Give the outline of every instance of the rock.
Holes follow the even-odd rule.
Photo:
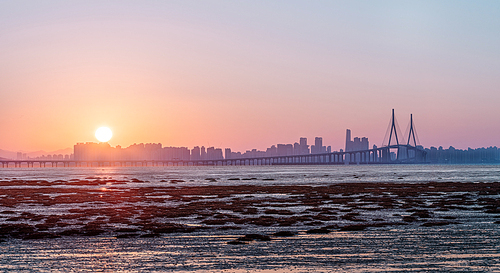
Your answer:
[[[121,229],[117,229],[116,232],[123,233],[137,232],[141,230],[134,228],[119,228]]]
[[[359,231],[363,230],[367,228],[367,225],[361,224],[357,224],[355,225],[351,225],[345,226],[340,228],[341,231]]]
[[[271,234],[276,237],[287,237],[294,236],[295,234],[294,232],[288,231],[281,231]]]
[[[439,221],[437,222],[427,222],[422,224],[422,226],[429,227],[439,226],[443,226],[451,224],[458,224],[455,222],[443,221]]]
[[[83,233],[83,231],[76,229],[68,229],[70,230],[65,230],[59,233],[59,235],[64,236],[71,236],[82,235]]]
[[[244,241],[247,242],[252,241],[255,239],[251,238],[244,236],[245,237],[241,237],[236,240],[240,241]]]
[[[265,214],[269,214],[286,215],[293,215],[294,213],[292,211],[286,210],[269,209],[268,209],[264,211]]]
[[[28,234],[22,237],[22,239],[26,240],[35,239],[41,239],[52,238],[61,237],[59,236],[54,234],[42,232],[37,232],[29,234]]]
[[[123,233],[125,234],[120,234],[114,237],[119,238],[131,238],[139,236],[137,235],[139,234],[131,233]]]
[[[86,236],[97,236],[103,233],[105,233],[105,231],[103,230],[97,229],[93,229],[95,230],[88,230],[86,231],[81,235]]]
[[[256,234],[246,234],[243,238],[255,240],[266,241],[271,241],[271,239],[270,237],[266,235]]]
[[[229,221],[226,219],[208,219],[201,222],[202,223],[208,225],[224,225]]]
[[[234,245],[242,245],[247,244],[247,242],[239,240],[235,240],[227,242],[227,244]]]
[[[417,221],[417,218],[413,216],[403,216],[403,221],[406,222],[413,222]]]
[[[186,182],[184,180],[178,179],[173,179],[169,181],[174,184],[177,183]]]
[[[421,218],[431,218],[431,216],[429,212],[430,211],[422,210],[417,210],[410,216],[415,216]]]
[[[157,237],[161,237],[161,234],[157,233],[146,233],[148,234],[143,234],[138,237],[145,238],[150,238]]]
[[[331,231],[323,227],[324,228],[315,229],[311,229],[306,231],[307,234],[327,234],[331,232]]]
[[[242,228],[238,226],[222,226],[220,227],[216,228],[219,230],[241,230]]]

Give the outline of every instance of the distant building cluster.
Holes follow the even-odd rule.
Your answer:
[[[368,138],[364,137],[360,138],[358,137],[354,137],[354,140],[351,140],[351,130],[347,128],[346,133],[346,139],[345,150],[346,152],[368,150],[369,148],[369,143]]]
[[[205,149],[205,147],[194,147],[191,151],[186,147],[162,147],[161,143],[134,144],[126,148],[122,148],[121,146],[112,147],[107,143],[98,143],[89,142],[85,143],[79,143],[74,146],[74,159],[78,161],[95,160],[131,160],[135,161],[150,160],[162,161],[163,160],[192,160],[215,159],[223,159],[222,150],[223,149],[211,147]]]
[[[77,143],[74,147],[74,159],[78,161],[97,160],[132,160],[136,161],[141,160],[170,160],[174,159],[179,160],[190,160],[190,150],[185,147],[162,147],[161,143],[134,144],[126,148],[122,148],[121,146],[111,147],[109,143],[103,142],[101,143],[88,142],[84,143]]]
[[[492,147],[484,148],[479,148],[473,149],[469,148],[466,150],[456,149],[451,146],[447,149],[444,149],[440,146],[439,148],[433,147],[425,149],[426,153],[426,162],[437,164],[469,164],[492,163],[500,163],[500,150],[496,146]]]
[[[140,160],[155,160],[159,161],[166,160],[204,160],[235,159],[252,158],[278,156],[299,155],[327,153],[331,153],[331,146],[323,146],[323,141],[321,137],[316,137],[314,145],[309,146],[307,143],[307,138],[300,138],[299,142],[292,144],[281,144],[273,145],[264,151],[256,150],[258,149],[249,150],[243,153],[239,152],[233,152],[230,148],[226,148],[223,153],[222,148],[208,147],[208,148],[196,146],[191,150],[186,147],[162,147],[161,143],[134,144],[126,148],[119,146],[113,147],[106,143],[95,143],[93,142],[79,143],[74,146],[74,160],[80,161],[93,160]]]
[[[27,155],[27,153],[17,152],[16,159],[19,160],[26,160],[33,159],[45,161],[56,160],[73,160],[73,154],[69,155],[67,154],[63,155],[63,154],[44,155],[32,158]]]
[[[293,144],[281,144],[273,145],[264,151],[256,150],[258,149],[248,150],[244,153],[238,152],[232,152],[230,148],[225,148],[225,159],[237,159],[250,158],[267,157],[280,156],[303,155],[311,154],[330,153],[331,151],[331,146],[323,146],[322,141],[322,137],[315,137],[315,144],[310,146],[307,143],[307,138],[302,137],[298,140],[300,141]]]

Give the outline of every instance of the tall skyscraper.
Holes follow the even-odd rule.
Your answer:
[[[195,146],[191,151],[191,160],[199,160],[201,159],[200,148],[199,146]]]
[[[299,143],[295,142],[293,145],[293,154],[296,155],[300,155],[301,153],[301,147]]]
[[[207,154],[205,150],[205,147],[203,146],[201,147],[200,158],[203,160],[207,159]]]
[[[364,137],[360,139],[359,137],[355,137],[353,141],[351,139],[351,132],[348,128],[346,131],[346,143],[345,150],[346,152],[353,151],[368,150],[369,148],[369,143],[368,138]]]
[[[300,154],[309,154],[309,145],[307,143],[307,138],[301,137],[299,142],[300,144]]]
[[[315,145],[312,145],[311,148],[311,153],[313,154],[326,153],[326,147],[322,145],[322,137],[316,137],[315,140]]]
[[[275,145],[272,145],[272,146],[266,149],[266,156],[276,156],[277,154],[277,149]]]
[[[351,141],[352,143],[351,138],[351,131],[350,129],[346,129],[346,136],[345,151],[350,151]]]
[[[315,146],[320,147],[322,147],[322,137],[315,137]]]

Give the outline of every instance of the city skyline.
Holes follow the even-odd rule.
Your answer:
[[[181,147],[165,146],[161,143],[135,143],[125,148],[120,145],[112,146],[107,142],[88,142],[76,143],[73,147],[73,151],[81,151],[87,149],[108,149],[115,150],[128,154],[123,159],[132,160],[143,160],[144,154],[148,154],[147,159],[149,160],[162,158],[166,160],[170,160],[176,158],[183,160],[208,160],[213,159],[230,158],[235,159],[242,158],[261,157],[283,155],[302,155],[326,153],[332,152],[331,146],[322,146],[322,137],[315,137],[315,145],[307,145],[307,138],[301,137],[298,142],[291,144],[273,144],[264,151],[258,150],[254,148],[244,151],[235,151],[228,147],[215,147],[195,146],[191,149],[188,147]],[[77,156],[73,157],[74,153],[68,154],[47,154],[36,157],[29,157],[27,153],[17,152],[15,158],[19,160],[26,159],[38,159],[79,160],[83,160]]]
[[[230,147],[236,152],[254,148],[264,151],[270,143],[294,143],[301,135],[313,142],[315,136],[321,136],[334,151],[344,148],[345,129],[349,128],[359,136],[369,136],[371,144],[381,145],[389,119],[388,110],[396,107],[400,125],[406,125],[412,112],[424,147],[453,146],[460,149],[496,146],[500,132],[500,84],[496,71],[500,71],[500,1],[317,1],[290,1],[286,2],[262,1],[239,2],[227,1],[159,1],[123,2],[79,1],[49,1],[40,2],[0,1],[0,149],[12,151],[52,151],[92,140],[96,129],[103,126],[111,128],[114,134],[109,144],[128,146],[134,143],[166,143],[170,146],[183,147],[205,146]]]
[[[163,144],[159,142],[147,143],[140,142],[129,145],[126,149],[142,146],[159,146],[160,148],[179,149],[179,151],[174,153],[180,153],[187,151],[188,156],[181,156],[180,159],[185,160],[199,160],[228,158],[228,155],[234,159],[241,158],[251,158],[281,155],[285,156],[292,155],[321,154],[321,153],[361,151],[371,149],[368,138],[366,137],[352,137],[350,129],[346,129],[345,142],[343,147],[337,150],[332,150],[332,145],[326,146],[323,145],[323,137],[314,137],[314,144],[307,145],[307,137],[300,137],[299,142],[285,144],[283,143],[274,144],[264,150],[259,150],[255,148],[247,149],[243,151],[236,151],[229,147],[219,147],[199,145],[193,146],[192,150],[185,146],[169,146],[162,147]],[[97,142],[89,141],[77,143],[71,148],[59,149],[54,154],[41,151],[32,152],[24,151],[15,152],[0,149],[0,158],[13,159],[16,153],[16,159],[44,159],[73,160],[73,153],[56,153],[70,150],[74,151],[76,146],[84,144],[102,146],[103,144],[108,147],[115,149],[122,149],[122,145],[111,146],[108,141],[100,142],[96,133]],[[416,130],[413,123],[408,124],[406,132],[403,135],[393,111],[394,125],[395,126],[394,133],[390,129],[391,125],[389,126],[384,139],[380,146],[373,144],[373,148],[384,147],[388,145],[385,141],[389,138],[390,132],[400,137],[399,143],[403,144],[412,142],[406,138],[411,138],[415,141]],[[436,146],[422,146],[418,140],[413,146],[419,146],[426,149],[429,153],[432,149],[438,149]],[[496,148],[496,144],[484,147],[468,147],[463,150],[474,150],[490,148]],[[215,149],[219,156],[204,157],[207,153],[209,149]],[[462,150],[451,145],[445,150]],[[192,157],[193,150],[198,150],[198,157]],[[33,157],[28,154],[39,154],[39,156]],[[408,136],[409,131],[413,131],[413,135]],[[443,150],[443,146],[439,145],[439,150]],[[4,156],[9,153],[12,156]],[[396,144],[394,140],[391,144]],[[173,159],[169,156],[168,160]]]
[[[191,149],[184,147],[162,147],[162,143],[138,143],[125,148],[120,146],[112,147],[106,142],[96,142],[79,143],[74,146],[75,154],[57,154],[32,158],[18,151],[16,161],[0,157],[3,169],[13,164],[16,168],[20,162],[24,162],[27,167],[34,167],[33,163],[38,162],[38,167],[42,167],[42,162],[46,161],[52,164],[68,161],[68,168],[72,162],[74,167],[81,166],[76,162],[86,162],[86,167],[91,162],[98,163],[98,167],[105,162],[116,166],[116,162],[120,162],[120,166],[129,164],[134,167],[139,161],[142,167],[145,161],[147,167],[149,162],[153,167],[156,162],[162,162],[162,166],[181,162],[188,164],[197,165],[203,160],[212,165],[227,164],[243,165],[248,164],[272,164],[271,161],[252,161],[258,159],[273,158],[277,164],[283,163],[278,159],[286,157],[294,161],[285,164],[350,164],[354,163],[373,164],[387,163],[383,153],[384,148],[375,146],[368,152],[366,148],[368,142],[367,138],[360,139],[356,136],[354,141],[350,140],[350,130],[346,129],[346,151],[331,151],[331,147],[322,146],[314,152],[310,151],[306,138],[300,138],[300,141],[293,144],[283,144],[273,145],[265,151],[248,150],[244,153],[238,152],[232,152],[230,148],[225,148],[223,153],[223,148],[196,146]],[[432,146],[427,148],[421,146],[417,148],[424,152],[421,163],[442,164],[496,164],[500,162],[500,149],[494,146],[463,150],[452,147],[445,148],[441,147],[437,148]],[[402,160],[415,157],[414,150],[405,156],[406,147],[402,149]],[[390,151],[390,159],[397,161],[401,151]],[[315,146],[322,142],[322,137],[315,137]],[[253,159],[251,162],[244,160]],[[340,157],[343,153],[347,155]]]

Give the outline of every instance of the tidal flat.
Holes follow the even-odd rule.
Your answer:
[[[203,185],[184,179],[162,179],[154,183],[138,178],[124,178],[116,179],[106,176],[90,176],[63,180],[6,178],[0,179],[0,270],[53,271],[171,271],[260,272],[405,271],[500,271],[500,182],[468,182],[432,181],[412,183],[394,181],[388,182],[347,182],[304,184],[281,183],[265,177],[205,177]]]

